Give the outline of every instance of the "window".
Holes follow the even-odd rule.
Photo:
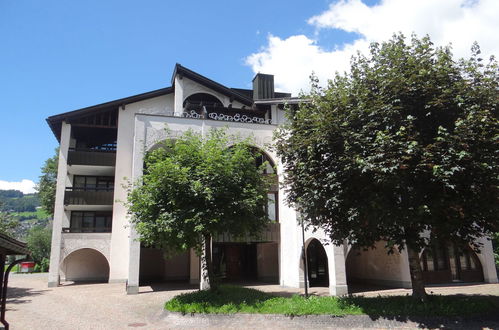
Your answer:
[[[93,176],[79,176],[75,175],[73,182],[73,190],[84,191],[114,191],[114,177],[108,176],[97,177]]]
[[[112,212],[84,211],[71,211],[70,232],[111,232],[112,224]]]
[[[277,178],[274,165],[271,159],[264,153],[255,148],[254,152],[259,156],[255,157],[256,162],[255,166],[260,167],[264,164],[265,165],[262,172],[263,175],[272,175],[275,179],[275,184],[272,184],[271,188],[267,195],[268,201],[265,210],[270,221],[277,222],[279,221],[278,216],[278,192]]]
[[[277,192],[270,192],[267,194],[268,200],[267,208],[266,210],[269,220],[276,222],[277,220],[278,211],[278,207]]]
[[[421,261],[422,271],[433,271],[448,270],[449,266],[447,250],[445,247],[441,247],[439,244],[435,244],[433,247],[425,249],[422,256]]]
[[[257,157],[256,158],[256,166],[259,167],[263,164],[265,163],[265,167],[263,170],[263,174],[275,174],[273,162],[271,160],[267,155],[263,154],[262,154]]]

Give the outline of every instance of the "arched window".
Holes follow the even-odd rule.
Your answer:
[[[454,244],[445,245],[439,244],[434,244],[433,246],[424,250],[421,257],[421,264],[423,272],[423,276],[426,283],[438,283],[461,282],[479,282],[483,281],[483,273],[481,264],[475,252],[469,247],[461,247]]]
[[[278,211],[278,179],[276,174],[275,165],[271,158],[264,152],[254,147],[255,154],[257,154],[256,159],[256,166],[260,168],[263,164],[264,166],[262,171],[262,175],[272,176],[273,181],[267,195],[268,199],[268,202],[266,207],[266,211],[269,218],[272,221],[279,222]]]
[[[223,107],[223,103],[216,97],[210,94],[204,93],[197,93],[191,95],[184,100],[183,104],[184,112],[186,113],[190,113],[193,111],[199,115],[203,114],[203,108],[219,108]]]

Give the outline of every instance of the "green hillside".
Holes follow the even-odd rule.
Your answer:
[[[15,238],[24,240],[29,230],[30,229],[36,226],[45,226],[49,223],[50,217],[40,206],[38,194],[24,194],[20,191],[16,190],[0,190],[0,212],[5,215],[2,220],[10,223],[6,226],[12,229],[7,230],[6,232]]]
[[[36,212],[36,208],[40,205],[38,197],[38,194],[24,194],[20,191],[16,190],[0,190],[0,211],[13,212]]]

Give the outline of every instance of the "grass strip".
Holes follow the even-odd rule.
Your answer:
[[[296,295],[289,297],[278,297],[258,290],[229,285],[221,285],[218,291],[199,291],[178,295],[165,304],[166,310],[184,313],[213,313],[222,314],[247,313],[298,315],[318,315],[322,314],[338,316],[367,314],[374,316],[467,316],[489,314],[497,310],[499,297],[491,296],[471,296],[457,295],[451,296],[431,295],[428,302],[424,304],[418,302],[410,296],[347,297],[322,297],[312,296],[307,299],[302,296]]]

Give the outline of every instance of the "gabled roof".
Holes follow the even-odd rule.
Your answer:
[[[174,89],[170,87],[160,89],[127,97],[104,103],[71,111],[48,117],[46,120],[53,132],[57,139],[60,140],[60,136],[61,128],[62,121],[66,120],[70,118],[74,119],[82,116],[86,116],[100,111],[107,110],[116,109],[127,104],[136,102],[155,97],[172,93]]]
[[[189,69],[178,63],[176,63],[171,82],[173,87],[176,75],[180,75],[186,77],[207,87],[215,91],[219,92],[236,100],[250,107],[253,103],[253,98],[241,93],[236,89],[232,89],[218,83]]]
[[[253,95],[253,91],[247,89],[229,88],[191,70],[177,63],[174,69],[171,80],[172,86],[128,97],[123,98],[108,102],[67,112],[48,117],[46,120],[57,139],[60,140],[62,121],[68,121],[91,115],[105,111],[116,110],[121,106],[128,104],[163,95],[169,94],[174,92],[175,84],[175,77],[179,75],[187,78],[238,101],[247,106],[251,106],[254,104]],[[292,94],[284,93],[275,93],[276,97],[290,97]]]

